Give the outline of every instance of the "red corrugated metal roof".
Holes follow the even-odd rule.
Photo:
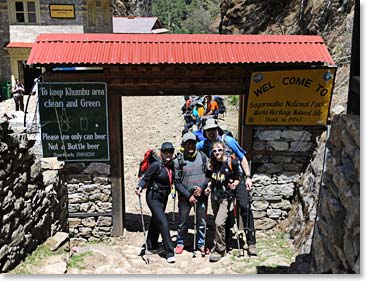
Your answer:
[[[318,36],[280,35],[226,35],[204,34],[81,34],[41,34],[37,38],[26,64],[71,64],[75,65],[86,64],[211,64],[264,63],[294,63],[298,62],[309,63],[320,62],[335,65],[322,38]]]
[[[6,48],[32,48],[33,44],[34,43],[26,42],[11,42],[6,45]]]

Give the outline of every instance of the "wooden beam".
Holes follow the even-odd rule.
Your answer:
[[[125,191],[123,181],[124,177],[123,168],[123,149],[122,116],[122,110],[121,97],[119,96],[108,94],[109,119],[110,155],[111,175],[112,197],[112,219],[113,221],[112,236],[122,236],[124,229],[125,205]]]

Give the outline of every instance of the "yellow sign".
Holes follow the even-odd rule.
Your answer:
[[[50,4],[49,7],[50,13],[50,17],[53,18],[58,18],[73,19],[75,18],[75,14],[74,5],[72,4]]]
[[[252,74],[246,116],[246,125],[326,125],[335,77],[336,68],[318,69],[301,70],[279,71],[257,72]]]

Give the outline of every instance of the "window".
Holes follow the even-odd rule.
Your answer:
[[[94,0],[87,0],[87,13],[88,25],[91,26],[95,26],[96,24],[96,1]]]
[[[103,25],[105,26],[109,26],[111,23],[111,13],[109,4],[109,0],[102,0],[101,7],[102,5],[102,17]]]
[[[12,11],[15,11],[15,13],[16,14],[10,13],[14,15],[13,18],[12,22],[15,23],[29,23],[34,24],[32,23],[37,23],[37,6],[35,1],[25,0],[21,1],[15,1],[12,3],[13,5]]]

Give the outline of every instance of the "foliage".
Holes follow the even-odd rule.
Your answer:
[[[87,251],[79,254],[73,254],[70,258],[68,262],[68,267],[70,268],[85,269],[84,265],[83,267],[84,258],[93,254],[92,253],[91,251]]]
[[[164,27],[169,29],[173,33],[187,33],[191,34],[196,33],[210,33],[210,26],[213,22],[215,17],[220,14],[219,8],[220,0],[178,0],[174,1],[170,0],[152,0],[152,12],[154,16],[158,17]]]
[[[38,266],[42,265],[45,258],[52,256],[60,255],[61,254],[65,251],[61,248],[55,251],[51,251],[47,246],[43,245],[39,245],[36,249],[36,250],[31,253],[31,255],[27,256],[26,259],[15,268],[11,271],[8,273],[13,274],[29,274],[31,273],[30,268],[33,266]]]
[[[234,106],[238,106],[239,98],[239,96],[237,95],[233,95],[229,96],[229,103]]]

